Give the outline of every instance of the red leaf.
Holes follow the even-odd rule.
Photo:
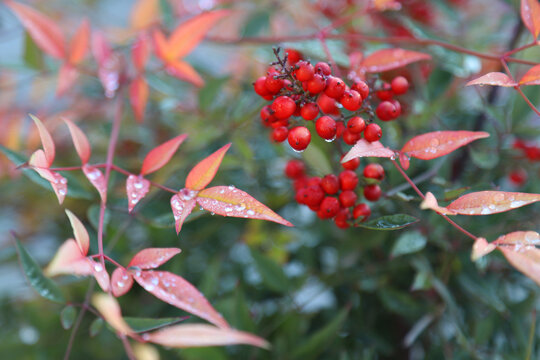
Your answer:
[[[149,181],[141,176],[131,175],[126,179],[126,189],[128,200],[128,209],[130,213],[137,203],[148,193],[150,186],[150,181]]]
[[[183,81],[187,81],[198,87],[202,87],[204,85],[204,81],[201,77],[192,66],[188,63],[184,61],[172,61],[166,63],[166,71],[171,75]]]
[[[198,193],[197,201],[200,206],[209,211],[221,215],[226,216],[259,219],[276,222],[288,226],[293,226],[292,224],[243,191],[239,190],[232,186],[218,186],[202,190]]]
[[[80,128],[67,118],[62,118],[67,125],[69,129],[76,150],[84,166],[89,160],[91,155],[91,150],[89,142],[85,134]]]
[[[100,66],[112,56],[113,51],[108,41],[100,31],[94,31],[92,36],[91,43],[91,47],[93,55],[97,62]]]
[[[149,152],[144,159],[143,164],[141,170],[141,175],[146,175],[156,171],[165,165],[169,161],[183,141],[187,138],[187,134],[181,134],[170,140],[156,147]]]
[[[86,164],[82,166],[83,172],[92,185],[96,188],[100,195],[102,202],[106,202],[107,196],[107,186],[104,175],[102,173],[98,168]]]
[[[72,239],[67,239],[61,246],[49,264],[44,271],[49,276],[54,276],[62,274],[87,275],[92,274],[92,264],[87,261],[88,259],[83,255],[79,246],[76,241]]]
[[[407,155],[424,160],[428,160],[440,157],[449,154],[460,147],[478,139],[489,137],[489,133],[483,132],[459,131],[438,131],[420,135],[413,138],[404,145],[401,152]]]
[[[139,271],[135,273],[135,280],[146,290],[161,300],[206,320],[222,328],[228,328],[229,326],[222,316],[214,309],[203,295],[190,283],[181,277],[170,272],[154,271]]]
[[[133,257],[127,267],[136,267],[144,270],[157,268],[169,260],[173,257],[181,252],[181,249],[177,248],[148,248],[140,251]]]
[[[111,288],[112,294],[116,297],[122,296],[128,292],[131,288],[133,284],[133,277],[131,273],[120,267],[117,267],[113,272],[111,278]]]
[[[189,173],[186,180],[186,188],[194,190],[200,190],[205,188],[211,181],[214,177],[218,169],[225,154],[230,147],[232,143],[229,143],[198,163]]]
[[[78,70],[72,65],[68,63],[64,63],[60,68],[58,76],[58,81],[56,93],[56,97],[61,97],[72,88],[79,75]]]
[[[389,49],[384,49],[376,51],[363,60],[362,65],[366,72],[382,72],[403,67],[411,63],[423,60],[430,60],[431,56],[428,54],[397,48],[393,48]]]
[[[410,164],[410,157],[407,155],[401,152],[399,154],[399,161],[403,169],[406,170],[409,168]]]
[[[498,72],[491,72],[484,75],[467,83],[466,86],[477,85],[483,86],[484,85],[511,87],[517,86],[517,84],[510,79],[506,74]]]
[[[87,19],[84,19],[73,38],[71,40],[69,48],[69,57],[68,62],[73,65],[77,65],[83,60],[86,55],[88,51],[90,39],[90,25]]]
[[[137,38],[134,43],[132,47],[132,60],[135,67],[138,72],[143,72],[149,55],[150,54],[150,50],[148,38],[145,33],[141,33]]]
[[[187,217],[191,212],[196,204],[196,200],[197,192],[192,190],[186,189],[182,189],[179,193],[172,196],[171,201],[171,206],[173,213],[175,221],[175,226],[177,234],[180,232],[183,223]]]
[[[45,179],[49,181],[61,205],[67,193],[67,179],[57,173],[50,170],[44,166],[46,161],[44,152],[40,149],[35,152],[31,157],[29,163],[38,174]],[[39,163],[43,163],[40,165]]]
[[[473,249],[471,257],[472,260],[475,261],[491,252],[496,249],[495,245],[491,243],[488,243],[486,239],[484,238],[477,238],[473,246]]]
[[[134,331],[132,330],[122,317],[121,310],[119,305],[115,298],[114,298],[108,294],[94,294],[92,297],[91,303],[98,311],[103,317],[108,324],[119,333],[126,335],[131,336],[135,335]]]
[[[181,325],[170,326],[160,330],[147,334],[143,336],[145,340],[168,347],[181,348],[215,346],[219,346],[239,344],[244,344],[256,346],[267,349],[270,345],[263,339],[251,334],[231,329],[218,328],[210,325],[202,324],[183,324]]]
[[[540,65],[535,65],[537,66],[532,67],[521,79],[519,82],[520,85],[540,85]]]
[[[66,209],[65,211],[70,221],[76,241],[78,245],[81,252],[81,255],[86,256],[88,252],[89,248],[89,237],[88,233],[86,229],[80,220],[70,211]]]
[[[44,52],[57,59],[65,59],[65,40],[62,31],[57,25],[57,23],[29,6],[19,3],[11,1],[6,1],[6,5],[12,9],[15,13],[38,47],[40,47]]]
[[[95,261],[87,258],[87,259],[91,264],[92,273],[97,282],[101,288],[104,292],[108,292],[110,288],[110,279],[108,273],[104,268],[101,263]]]
[[[131,105],[137,122],[141,123],[143,120],[149,94],[148,84],[143,76],[137,76],[131,83],[129,88],[130,100]]]
[[[531,33],[536,41],[540,32],[540,5],[538,0],[521,0],[521,16],[524,24]]]
[[[155,55],[163,61],[168,62],[174,60],[169,54],[168,47],[168,43],[166,37],[160,30],[156,29],[152,33],[152,38]]]
[[[42,144],[46,160],[47,160],[47,167],[51,166],[54,160],[55,156],[55,146],[52,138],[50,134],[43,124],[38,118],[31,114],[29,115],[35,123],[38,129]]]
[[[378,141],[373,142],[369,142],[364,139],[360,139],[343,158],[340,162],[344,163],[358,157],[379,157],[390,158],[395,155],[394,151],[389,149],[385,147]]]
[[[492,243],[498,246],[503,245],[513,245],[515,250],[518,251],[528,246],[533,246],[540,245],[540,234],[534,231],[516,231],[499,237]]]

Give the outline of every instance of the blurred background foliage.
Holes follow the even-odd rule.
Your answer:
[[[153,189],[131,216],[127,212],[123,175],[114,175],[110,184],[105,243],[109,255],[124,265],[138,251],[146,247],[180,247],[184,251],[163,267],[192,281],[234,327],[266,338],[272,345],[270,352],[244,346],[179,350],[159,349],[161,359],[531,359],[540,357],[536,311],[540,306],[538,285],[513,269],[498,252],[474,263],[469,260],[472,242],[433,213],[419,210],[419,200],[388,161],[381,161],[388,175],[381,187],[387,196],[373,207],[373,217],[398,213],[411,214],[422,221],[399,231],[374,231],[357,228],[342,230],[295,203],[291,182],[282,175],[285,162],[291,158],[305,158],[311,175],[324,175],[328,168],[339,170],[338,156],[330,143],[314,142],[304,154],[296,154],[286,145],[272,144],[257,115],[264,103],[253,93],[251,84],[272,60],[272,44],[226,44],[206,40],[187,59],[203,76],[207,84],[200,91],[159,71],[147,73],[151,94],[144,122],[137,125],[126,100],[115,164],[136,172],[149,149],[179,133],[190,136],[167,166],[151,177],[155,181],[180,190],[190,167],[229,141],[233,144],[212,184],[232,184],[247,192],[296,225],[292,228],[255,220],[224,218],[196,210],[176,237],[167,193]],[[396,147],[415,134],[442,129],[487,130],[492,136],[436,161],[411,161],[410,177],[421,177],[420,189],[450,200],[465,191],[494,189],[540,193],[539,166],[511,146],[516,138],[539,143],[540,120],[511,89],[464,88],[465,81],[474,74],[498,70],[497,64],[432,46],[419,49],[435,57],[429,68],[408,67],[414,85],[406,100],[407,114],[383,126],[385,145]],[[91,251],[97,251],[96,232],[99,197],[80,173],[69,174],[69,192],[65,202],[60,208],[49,186],[38,185],[0,154],[0,352],[12,359],[62,359],[71,331],[63,329],[59,318],[63,307],[38,297],[29,287],[20,268],[9,230],[16,230],[29,253],[44,266],[64,239],[73,236],[62,208],[68,208],[84,220],[91,234]],[[66,127],[60,126],[60,114],[76,120],[91,140],[94,162],[104,162],[115,101],[105,98],[97,77],[82,75],[73,91],[58,100],[53,93],[59,64],[41,53],[8,9],[0,5],[0,144],[19,153],[23,160],[40,145],[27,113],[42,116],[58,146],[55,166],[71,166],[79,163]],[[519,20],[519,1],[469,0],[405,1],[401,10],[356,18],[342,30],[377,35],[396,35],[390,23],[419,37],[438,39],[479,51],[499,53],[531,40]],[[211,34],[229,37],[310,34],[368,1],[275,1],[159,0],[159,15],[164,28],[171,29],[186,18],[214,6],[236,9],[233,15],[221,23]],[[77,1],[25,1],[55,19],[70,35],[84,16],[89,18],[94,29],[101,29],[119,52],[127,55],[135,32],[130,15],[135,2],[95,0]],[[460,217],[456,220],[472,233],[491,240],[510,231],[540,229],[538,204],[506,213],[482,217]],[[88,312],[75,339],[71,359],[126,359],[121,343],[105,325],[101,331],[94,315]],[[156,318],[179,317],[186,313],[158,300],[136,286],[119,300],[125,316]],[[55,280],[71,303],[82,303],[91,279],[65,276]],[[347,44],[332,40],[329,44],[338,63],[346,63],[351,47],[368,53],[386,44],[366,43]],[[326,60],[317,42],[280,44],[300,50],[313,61]],[[509,172],[522,169],[529,177],[519,188],[508,179]],[[526,59],[540,59],[538,47],[519,55]],[[538,104],[540,88],[531,86],[525,92]],[[86,58],[89,69],[95,68],[95,63]],[[511,67],[520,74],[524,68]]]

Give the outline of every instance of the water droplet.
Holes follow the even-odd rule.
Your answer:
[[[224,188],[223,190],[222,188],[219,192],[220,194],[224,194],[225,192]]]
[[[150,291],[154,290],[155,286],[151,284],[146,284],[144,287],[144,289],[150,292]]]
[[[66,195],[66,190],[65,189],[62,189],[58,190],[58,193],[63,196],[64,195]]]
[[[235,186],[234,185],[230,185],[229,184],[228,189],[231,190],[235,189]]]
[[[129,276],[127,275],[123,275],[122,278],[124,280],[128,280],[129,278]]]
[[[434,138],[435,139],[431,139],[430,142],[430,146],[433,147],[437,147],[440,143],[440,141],[438,139]]]
[[[504,201],[505,197],[506,196],[502,193],[499,193],[495,195],[493,199],[495,200],[493,201],[500,202]]]
[[[117,286],[121,288],[125,286],[124,282],[118,281],[117,284]]]
[[[230,207],[225,207],[224,211],[227,212],[231,212],[233,209]]]
[[[101,272],[103,270],[103,266],[101,264],[97,263],[94,266],[94,270],[97,272]]]
[[[159,284],[159,279],[157,278],[152,278],[151,281],[152,284],[156,286]]]
[[[213,212],[209,213],[213,216],[216,214]]]
[[[142,189],[143,185],[144,184],[140,181],[138,181],[134,183],[134,187],[137,189]]]
[[[247,213],[247,215],[251,216],[255,215],[255,212],[252,210],[248,210]]]
[[[486,215],[491,213],[490,209],[487,207],[483,207],[481,213],[482,215]]]
[[[390,158],[392,160],[396,160],[397,156],[395,153],[391,155]]]
[[[323,139],[327,142],[333,142],[336,138],[336,136],[335,136],[330,139]]]
[[[524,201],[513,201],[510,203],[510,207],[513,208],[515,208],[520,207],[526,204],[526,202]]]
[[[303,150],[299,150],[293,149],[294,152],[298,153],[302,153],[305,151]]]
[[[150,340],[150,335],[147,333],[146,333],[142,335],[142,339],[146,341]]]
[[[138,203],[138,199],[132,199],[131,201],[131,205],[132,204],[134,205]]]

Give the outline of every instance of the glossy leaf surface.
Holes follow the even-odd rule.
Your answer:
[[[148,193],[150,186],[150,181],[149,181],[141,176],[129,175],[126,181],[126,189],[128,200],[128,209],[130,213],[137,203]]]
[[[80,158],[82,163],[85,164],[89,161],[91,154],[91,148],[88,140],[86,136],[82,130],[69,119],[64,118],[63,120],[67,125],[69,130],[76,150]]]
[[[172,196],[171,201],[171,206],[175,222],[175,227],[177,234],[180,232],[183,223],[187,217],[192,211],[196,204],[196,192],[192,190],[182,189],[179,193]]]
[[[536,41],[540,33],[540,5],[538,0],[521,0],[521,17],[523,22],[526,27],[531,33]]]
[[[384,49],[376,51],[364,59],[361,65],[366,71],[371,73],[388,71],[403,67],[411,63],[412,63],[424,60],[429,60],[432,58],[429,54],[397,48],[392,48],[388,49]]]
[[[113,296],[118,297],[123,295],[128,292],[131,288],[133,284],[133,277],[131,273],[120,267],[117,267],[113,272],[111,276],[111,289]]]
[[[424,134],[414,137],[405,144],[401,150],[402,153],[409,156],[425,160],[428,160],[440,157],[446,155],[463,146],[475,140],[483,138],[489,137],[489,133],[483,132],[459,131],[438,131]]]
[[[171,158],[177,150],[180,145],[187,137],[188,135],[182,134],[158,146],[150,151],[145,158],[142,165],[141,171],[141,175],[145,175],[156,171],[165,165]]]
[[[378,141],[373,142],[369,142],[364,139],[360,139],[343,158],[341,161],[343,163],[359,157],[377,157],[390,158],[394,156],[394,151],[385,147]]]
[[[177,248],[148,248],[140,251],[133,257],[127,267],[136,267],[140,269],[153,269],[158,267],[165,263],[173,257],[181,252],[181,249]]]
[[[517,85],[512,79],[505,74],[500,72],[490,72],[480,77],[468,82],[466,86],[478,85],[482,86],[487,85],[496,86],[509,87],[513,87]]]
[[[540,65],[536,65],[527,71],[520,80],[520,85],[540,85]]]
[[[211,182],[215,175],[227,150],[230,148],[231,144],[229,143],[198,163],[189,173],[186,179],[186,188],[193,190],[199,190],[203,189]]]

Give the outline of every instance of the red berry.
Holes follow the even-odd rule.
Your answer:
[[[345,130],[342,135],[343,139],[344,142],[349,145],[353,145],[362,137],[360,136],[362,135],[353,133],[347,130]]]
[[[267,77],[263,76],[257,79],[254,83],[254,90],[259,96],[264,97],[270,95],[271,95],[270,91],[267,89],[265,84],[266,82],[266,78]]]
[[[296,109],[296,105],[293,99],[287,96],[280,96],[275,99],[271,105],[271,108],[274,112],[274,116],[279,119],[283,119],[288,118],[293,115]]]
[[[270,123],[270,127],[274,129],[282,126],[287,127],[288,127],[289,123],[288,119],[280,119],[282,120],[277,119]]]
[[[390,84],[386,83],[384,83],[382,89],[376,92],[377,97],[381,100],[383,101],[392,99],[393,95],[392,89]]]
[[[317,74],[321,74],[327,76],[331,74],[331,68],[329,64],[324,62],[319,62],[315,65],[314,69]]]
[[[358,198],[357,194],[353,191],[351,190],[345,190],[347,191],[342,191],[339,195],[339,200],[343,208],[344,207],[349,207],[354,206],[355,203]]]
[[[270,108],[270,106],[266,105],[261,109],[260,113],[260,117],[264,126],[269,127],[270,127],[271,123],[272,123],[277,120],[272,114],[272,112]]]
[[[356,187],[359,181],[357,176],[355,172],[350,170],[343,170],[339,175],[339,177],[340,187],[342,191],[349,190],[354,190]]]
[[[325,195],[323,191],[320,186],[316,185],[311,185],[313,186],[308,186],[303,193],[304,198],[304,202],[303,203],[309,206],[316,206],[320,205]]]
[[[339,110],[336,105],[336,101],[332,98],[328,96],[323,93],[323,94],[319,95],[318,100],[317,98],[317,103],[321,111],[326,114],[339,114]]]
[[[355,134],[360,134],[366,128],[366,124],[364,119],[358,116],[354,116],[348,121],[347,126],[347,130],[352,133]]]
[[[316,118],[319,113],[319,108],[317,104],[315,103],[311,103],[311,102],[303,105],[300,112],[302,117],[306,120],[312,120]]]
[[[305,166],[303,162],[299,160],[293,159],[294,160],[289,160],[286,165],[284,172],[287,177],[292,179],[296,179],[301,177],[305,175]]]
[[[345,124],[341,121],[337,121],[339,122],[336,122],[336,138],[340,138],[343,134],[345,132],[346,128]]]
[[[330,97],[336,99],[340,99],[341,97],[344,93],[346,89],[346,85],[344,81],[341,79],[336,77],[330,76],[329,76],[326,82],[326,87],[324,91],[325,94]]]
[[[323,116],[316,120],[315,126],[317,134],[322,138],[328,140],[334,139],[336,135],[336,121],[328,116]]]
[[[392,118],[396,118],[401,114],[401,110],[402,110],[400,102],[398,100],[392,99],[394,100],[390,100],[390,101],[394,106],[395,109],[392,115],[394,117]]]
[[[337,198],[327,196],[322,200],[318,214],[321,218],[326,219],[334,217],[338,212],[340,208],[339,202]]]
[[[275,75],[271,74],[269,74],[266,78],[265,82],[265,86],[269,93],[275,94],[279,92],[283,87],[284,84],[283,79],[275,78]]]
[[[378,124],[372,123],[367,125],[366,129],[364,131],[364,137],[366,141],[371,142],[378,141],[382,136],[382,130]]]
[[[307,82],[307,91],[308,91],[312,94],[318,94],[322,92],[325,88],[326,86],[326,82],[322,75],[316,74]]]
[[[521,167],[520,169],[514,170],[509,174],[509,179],[512,184],[517,187],[523,186],[526,183],[528,176],[527,172],[523,169]]]
[[[310,186],[320,186],[322,179],[319,177],[316,176],[314,177],[309,178],[307,185]]]
[[[287,127],[283,126],[281,126],[274,129],[273,128],[272,135],[272,139],[276,142],[283,142],[286,138],[287,140],[288,131]]]
[[[363,192],[366,199],[373,202],[379,200],[380,196],[381,196],[382,192],[378,184],[371,184],[373,185],[369,185],[365,186]]]
[[[314,69],[312,65],[308,62],[305,61],[301,61],[296,64],[297,68],[295,72],[295,75],[298,80],[302,82],[311,80],[313,77],[314,73]]]
[[[345,208],[341,208],[338,212],[334,219],[334,221],[337,227],[342,228],[344,229],[349,227],[350,226],[347,221],[350,217],[349,209]]]
[[[345,92],[344,93],[340,100],[340,102],[343,106],[346,109],[350,111],[355,111],[359,109],[362,103],[362,98],[358,92],[354,90],[350,90]]]
[[[371,215],[371,211],[370,207],[366,204],[365,203],[361,203],[354,207],[353,212],[353,218],[356,219],[363,217],[362,221],[364,221]]]
[[[392,91],[395,95],[400,95],[404,94],[408,91],[409,85],[409,84],[406,78],[402,76],[398,76],[393,79],[391,83],[391,87]]]
[[[297,192],[304,188],[308,187],[307,186],[308,179],[307,176],[303,175],[301,175],[301,176],[295,179],[294,178],[293,187]]]
[[[341,163],[342,167],[347,170],[355,170],[359,167],[360,163],[360,158],[355,158],[353,159],[348,161],[344,163]],[[343,158],[343,157],[344,156],[340,157]]]
[[[378,105],[376,109],[376,113],[380,120],[384,121],[388,121],[394,119],[397,110],[391,101],[383,101]]]
[[[305,127],[301,126],[297,126],[290,130],[288,136],[288,141],[290,145],[294,150],[298,151],[302,151],[307,148],[309,144],[311,139],[311,135],[309,130]]]
[[[306,205],[305,204],[306,196],[306,187],[299,188],[295,195],[295,199],[297,203]]]
[[[368,96],[369,94],[369,86],[363,81],[356,81],[351,87],[352,90],[354,90],[358,91],[364,101]]]
[[[367,178],[373,179],[380,180],[384,179],[385,174],[384,169],[380,164],[372,163],[366,166],[363,171],[363,176]]]
[[[339,180],[337,176],[332,174],[328,174],[322,178],[321,183],[320,185],[325,193],[331,195],[335,194],[339,191],[340,183],[339,185]]]
[[[287,55],[287,62],[291,65],[295,65],[298,61],[302,60],[303,56],[300,52],[294,49],[288,48],[284,50]]]

